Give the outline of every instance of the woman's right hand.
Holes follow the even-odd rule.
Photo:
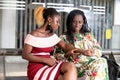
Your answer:
[[[57,60],[53,58],[46,58],[44,62],[46,64],[49,66],[54,66],[57,62]]]

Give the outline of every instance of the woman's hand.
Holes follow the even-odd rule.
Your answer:
[[[90,50],[86,50],[83,54],[87,56],[92,56],[94,53],[93,49],[88,49]]]
[[[78,54],[83,54],[87,56],[92,56],[94,53],[93,49],[86,50],[80,49],[76,49],[74,52]]]
[[[69,56],[76,57],[80,54],[82,54],[88,56],[92,56],[94,53],[93,49],[86,50],[80,49],[74,48],[76,49],[73,49],[69,51],[65,54],[65,57],[71,57]]]
[[[75,48],[70,50],[65,54],[65,57],[69,57],[74,55],[78,55],[79,54],[78,49]]]
[[[44,62],[46,64],[49,66],[54,66],[57,62],[57,60],[53,58],[46,58]]]
[[[65,59],[64,54],[59,53],[55,53],[54,56],[55,59],[59,61],[66,61],[66,57]]]

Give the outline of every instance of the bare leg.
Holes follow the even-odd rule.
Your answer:
[[[59,75],[58,80],[63,80],[63,75]]]
[[[63,73],[62,80],[77,80],[77,73],[76,68],[74,64],[69,62],[65,62],[65,64],[64,62],[61,68],[61,72]],[[59,80],[60,80],[60,79],[59,78]]]

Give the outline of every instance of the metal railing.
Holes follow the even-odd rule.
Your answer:
[[[0,56],[14,56],[12,55],[16,56],[21,55],[22,51],[22,49],[0,49]],[[108,54],[113,53],[115,55],[120,55],[120,49],[103,49],[102,52],[102,54],[106,55],[110,55]]]
[[[20,55],[21,55],[22,51],[22,49],[0,49],[0,56],[5,55],[10,56],[15,55],[13,56],[17,55],[15,56]]]
[[[102,54],[106,55],[110,55],[110,53],[113,53],[115,55],[120,55],[120,49],[105,49],[107,50],[103,50],[102,53]]]
[[[15,56],[20,55],[21,55],[22,51],[22,49],[0,49],[0,56],[7,55],[5,56],[10,56],[15,55],[13,56],[17,55]],[[110,55],[108,54],[113,53],[115,55],[120,55],[120,49],[103,49],[102,52],[104,55]]]

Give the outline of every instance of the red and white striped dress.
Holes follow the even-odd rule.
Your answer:
[[[53,49],[53,45],[54,47],[61,39],[55,34],[52,35],[52,36],[44,38],[41,38],[33,36],[30,34],[28,34],[25,40],[25,44],[28,44],[33,46],[33,50],[31,51],[31,55],[37,56],[40,57],[50,58],[50,53]],[[31,80],[57,80],[58,77],[60,73],[60,68],[63,63],[64,62],[59,62],[59,63],[51,67],[45,64],[41,63],[29,62],[28,67],[27,76],[28,74],[28,79]]]

